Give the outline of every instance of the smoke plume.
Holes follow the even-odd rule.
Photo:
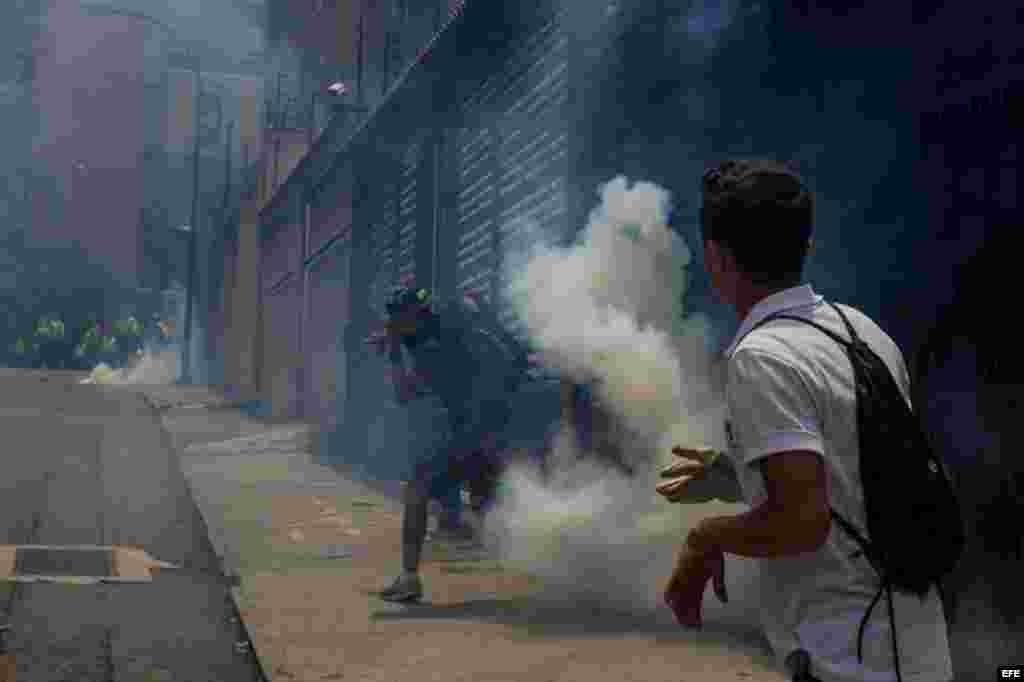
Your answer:
[[[99,363],[81,383],[86,384],[125,385],[169,385],[175,383],[180,375],[180,361],[182,338],[180,321],[184,318],[185,309],[184,294],[176,296],[168,317],[159,323],[168,342],[164,344],[145,343],[141,352],[124,367],[114,368],[104,363]]]
[[[178,351],[174,350],[155,350],[147,348],[128,366],[115,369],[104,363],[99,363],[81,383],[112,385],[169,385],[177,380],[179,372]]]
[[[607,469],[580,449],[572,429],[565,425],[549,458],[551,469],[543,479],[537,470],[519,466],[506,475],[498,508],[486,523],[504,559],[564,589],[558,591],[575,599],[589,595],[628,610],[653,610],[686,531],[699,517],[728,508],[725,504],[670,505],[653,492],[659,468],[671,461],[671,445],[722,447],[722,425],[704,319],[681,310],[691,253],[682,239],[668,228],[669,194],[655,185],[618,177],[601,187],[601,201],[575,243],[567,247],[542,243],[520,258],[505,261],[505,294],[547,363],[575,381],[595,385],[598,399],[621,423],[621,442],[616,444],[637,474],[629,478]]]

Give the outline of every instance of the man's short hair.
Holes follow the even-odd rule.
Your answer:
[[[798,284],[801,278],[813,231],[813,196],[797,173],[782,163],[767,159],[730,159],[708,169],[702,177],[701,227],[704,241],[712,240],[729,249],[743,273],[758,285],[783,287]]]

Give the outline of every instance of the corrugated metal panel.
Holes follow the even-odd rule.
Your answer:
[[[371,202],[377,208],[371,212],[373,223],[370,231],[369,258],[375,271],[370,281],[369,296],[369,309],[377,316],[384,316],[384,303],[392,287],[401,284],[414,284],[417,274],[417,244],[419,223],[420,165],[425,146],[418,141],[408,145],[396,163],[384,162],[379,184],[372,188]]]
[[[493,127],[459,130],[455,138],[458,191],[456,201],[456,228],[459,233],[455,262],[457,293],[490,296],[491,281],[496,263],[495,243],[495,205],[497,198],[497,174],[495,166],[497,143]]]
[[[421,144],[412,144],[408,149],[402,160],[400,167],[400,177],[398,183],[398,218],[399,222],[397,268],[398,283],[405,285],[411,285],[415,282],[417,265],[416,258],[418,215],[419,170],[423,149]]]
[[[376,200],[379,208],[373,221],[370,237],[370,257],[375,269],[370,285],[368,306],[372,313],[378,317],[383,317],[385,313],[384,304],[391,288],[397,282],[397,258],[396,247],[399,225],[397,193],[394,182],[380,184],[376,189]]]
[[[568,217],[568,132],[564,110],[568,94],[568,38],[560,16],[556,16],[523,41],[504,67],[463,100],[461,110],[464,125],[453,134],[456,191],[455,222],[459,233],[455,258],[457,294],[472,294],[494,302],[503,321],[515,334],[523,331],[493,287],[498,283],[494,273],[504,255],[520,252],[538,237],[558,239],[563,235]]]

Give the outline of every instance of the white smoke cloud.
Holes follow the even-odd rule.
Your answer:
[[[723,428],[713,377],[714,365],[705,340],[706,320],[694,315],[684,319],[681,302],[685,290],[690,253],[684,241],[668,228],[669,194],[655,185],[618,177],[600,188],[601,203],[573,246],[539,245],[523,257],[505,262],[505,293],[547,363],[579,382],[594,382],[600,399],[622,422],[624,437],[618,444],[637,474],[631,478],[611,472],[580,452],[571,430],[564,428],[550,458],[553,470],[544,481],[536,470],[519,467],[507,473],[498,507],[486,523],[505,560],[566,589],[561,594],[592,594],[626,609],[654,609],[686,530],[701,516],[731,507],[723,504],[671,505],[659,499],[654,491],[658,469],[671,459],[671,445],[723,447]]]
[[[104,363],[97,365],[81,383],[112,385],[168,385],[174,383],[179,375],[179,353],[175,350],[156,351],[151,349],[145,349],[135,360],[125,367],[115,369]]]
[[[564,248],[534,240],[538,245],[521,259],[507,261],[504,274],[508,299],[548,363],[580,382],[596,381],[601,396],[636,434],[664,440],[710,443],[721,438],[710,420],[693,418],[714,406],[711,378],[712,359],[704,339],[707,320],[695,314],[684,318],[681,302],[686,289],[690,252],[684,241],[668,227],[669,194],[650,182],[631,185],[621,176],[601,187],[601,202],[574,245]]]

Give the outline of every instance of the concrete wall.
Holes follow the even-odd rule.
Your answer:
[[[124,281],[134,285],[138,279],[141,247],[140,220],[145,195],[144,176],[139,170],[145,140],[145,50],[149,26],[130,17],[85,15],[76,2],[51,3],[40,45],[35,95],[41,118],[33,153],[42,167],[58,181],[64,206],[40,206],[32,225],[37,237],[50,240],[81,240],[89,255]]]
[[[264,194],[268,203],[308,151],[308,132],[304,130],[267,130],[264,134],[263,147],[265,156],[263,172]]]
[[[301,357],[298,331],[302,313],[303,281],[294,276],[277,288],[264,292],[263,299],[262,353],[263,357],[261,372],[261,399],[269,408],[274,417],[295,417],[299,413]]]
[[[258,389],[257,356],[259,349],[258,336],[262,334],[262,322],[260,317],[259,238],[259,199],[253,199],[243,202],[241,209],[235,266],[230,285],[227,289],[224,363],[225,367],[225,385],[230,392],[246,399],[253,399]]]
[[[307,271],[305,314],[303,337],[303,359],[306,375],[302,411],[305,416],[323,424],[326,430],[337,427],[341,406],[345,403],[347,382],[346,373],[347,365],[343,340],[344,331],[350,319],[348,294],[349,290],[349,260],[351,254],[349,240],[343,237],[333,244]]]

